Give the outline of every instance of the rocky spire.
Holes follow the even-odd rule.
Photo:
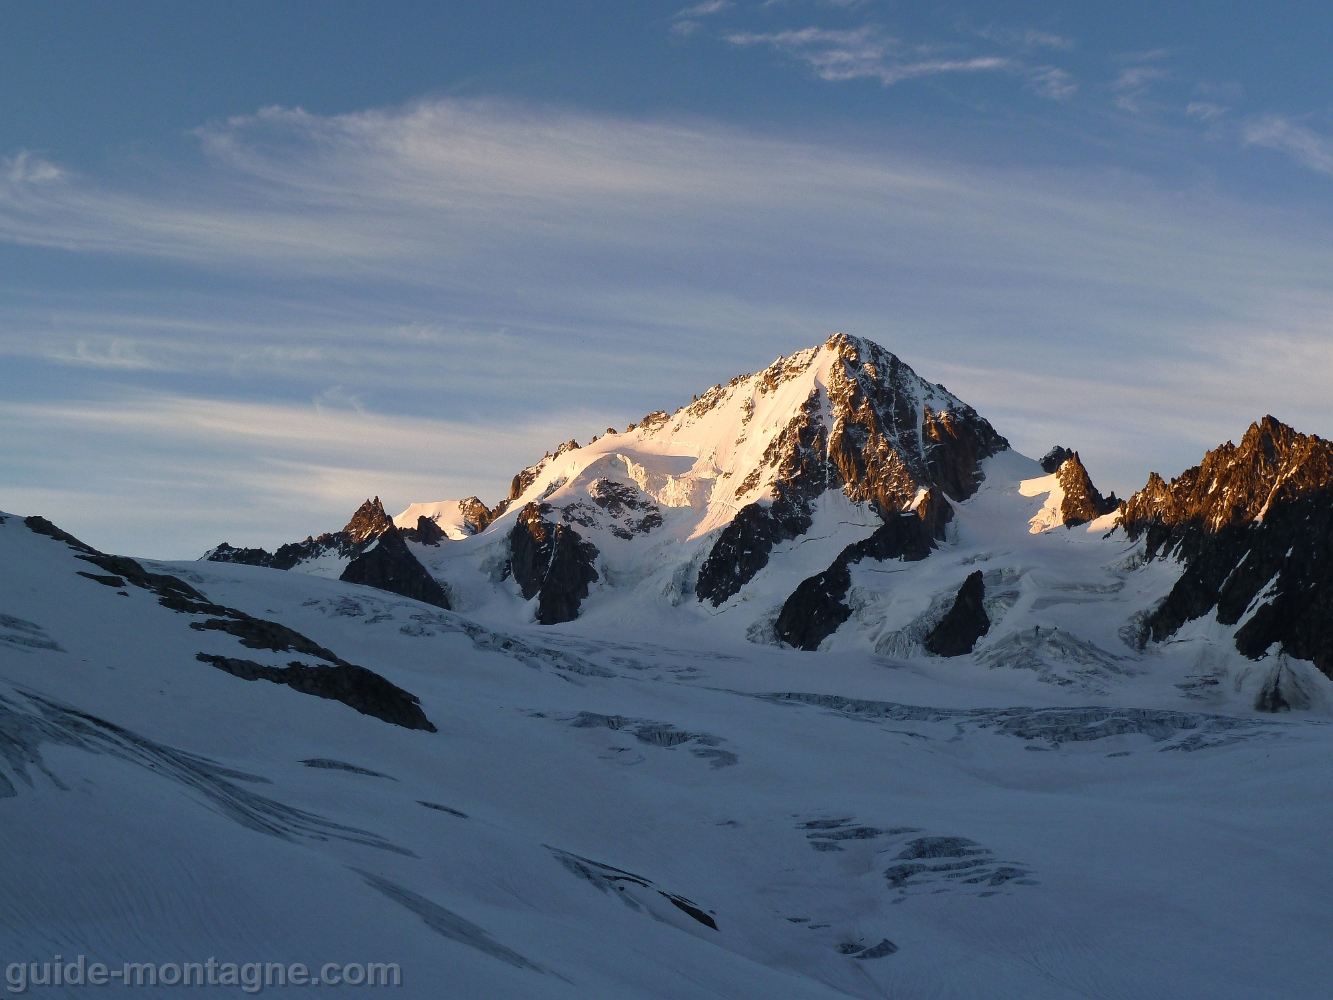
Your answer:
[[[377,537],[392,526],[392,520],[387,514],[378,496],[365,501],[354,514],[343,530],[353,544],[360,544]]]
[[[1121,504],[1114,494],[1104,498],[1093,484],[1077,452],[1073,452],[1059,466],[1056,474],[1064,495],[1061,507],[1062,522],[1067,526],[1079,525],[1114,511]]]

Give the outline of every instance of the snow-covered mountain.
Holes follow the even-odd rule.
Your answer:
[[[1328,443],[1298,434],[1270,417],[1252,427],[1239,448],[1225,444],[1169,487],[1157,476],[1126,504],[1099,492],[1076,451],[1057,446],[1038,463],[1017,454],[983,416],[873,342],[840,334],[751,374],[714,386],[675,412],[656,411],[619,433],[612,429],[583,446],[571,440],[514,476],[510,495],[490,510],[477,498],[414,504],[391,521],[376,498],[362,506],[345,529],[268,552],[219,546],[207,558],[335,576],[421,598],[427,578],[440,584],[427,600],[499,626],[582,622],[599,629],[648,620],[669,631],[747,637],[748,642],[935,660],[943,650],[981,664],[1020,666],[1056,683],[1102,693],[1140,671],[1130,664],[1161,653],[1159,644],[1218,604],[1223,578],[1233,581],[1206,643],[1242,677],[1228,689],[1201,670],[1193,652],[1171,658],[1183,698],[1207,694],[1219,704],[1264,702],[1280,682],[1297,704],[1309,704],[1333,666],[1333,627],[1294,623],[1296,611],[1253,607],[1259,591],[1277,577],[1294,530],[1273,525],[1307,523],[1306,506],[1327,510]],[[1250,662],[1286,635],[1281,651],[1318,666],[1250,667]],[[1229,576],[1243,559],[1251,521],[1274,553]],[[400,586],[365,565],[390,559]],[[1212,484],[1203,499],[1181,499],[1202,477]],[[1301,562],[1285,579],[1305,580],[1311,569]],[[1200,520],[1200,503],[1228,504]],[[1227,554],[1212,560],[1198,554],[1221,545]],[[1304,618],[1323,622],[1317,602]],[[1284,514],[1265,516],[1275,500]]]
[[[147,563],[96,551],[40,517],[0,516],[0,837],[9,860],[0,916],[2,953],[39,966],[56,953],[107,963],[268,962],[400,967],[405,995],[429,997],[1315,997],[1330,977],[1327,755],[1333,747],[1333,445],[1266,418],[1172,481],[1157,476],[1125,503],[1101,494],[1076,451],[1056,447],[1039,463],[1016,453],[981,415],[874,343],[841,335],[581,446],[570,441],[514,477],[510,495],[492,509],[476,498],[414,504],[396,518],[369,499],[342,529],[269,551],[220,545],[199,562]]]

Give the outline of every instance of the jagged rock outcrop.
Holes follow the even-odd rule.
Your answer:
[[[1044,473],[1053,474],[1069,459],[1075,457],[1076,452],[1057,444],[1039,461]]]
[[[447,592],[425,569],[409,550],[398,529],[391,524],[378,535],[376,540],[353,558],[340,576],[341,581],[374,587],[448,610],[452,607]]]
[[[285,667],[268,666],[251,660],[201,653],[195,658],[246,681],[264,680],[289,687],[298,692],[340,702],[358,712],[407,729],[434,732],[438,731],[422,711],[417,697],[370,670],[353,664],[319,665],[293,661]]]
[[[429,503],[414,503],[392,520],[407,540],[436,546],[446,539],[462,539],[478,534],[486,529],[493,520],[494,513],[476,495],[460,500],[448,500]]]
[[[945,657],[953,657],[970,653],[974,647],[977,640],[989,630],[990,622],[984,608],[985,590],[982,572],[978,570],[969,575],[959,590],[951,608],[924,640],[926,651]]]
[[[1062,522],[1067,528],[1086,523],[1116,510],[1120,503],[1113,493],[1108,497],[1103,497],[1094,485],[1079,457],[1075,451],[1059,465],[1056,474],[1064,495],[1061,505]]]
[[[952,517],[952,509],[945,500],[928,493],[913,511],[904,512],[890,518],[868,538],[846,547],[825,571],[802,582],[784,604],[774,625],[774,633],[780,641],[807,651],[813,651],[851,616],[851,609],[845,602],[851,583],[850,566],[867,558],[882,561],[893,559],[920,561],[936,548],[936,540],[942,538],[944,526]]]
[[[473,534],[479,533],[485,530],[498,514],[498,510],[494,512],[489,508],[477,496],[471,496],[457,502],[465,523],[471,530]]]
[[[782,498],[770,505],[752,504],[745,506],[722,531],[700,569],[695,586],[695,592],[699,600],[710,600],[716,606],[733,596],[768,563],[772,547],[780,542],[802,535],[810,527],[812,520],[808,502],[797,499]]]
[[[552,461],[568,451],[576,449],[580,446],[574,438],[556,447],[554,453],[548,451],[539,462],[522,470],[512,478],[509,496],[499,502],[490,514],[490,520],[498,519],[517,500],[523,495]]]
[[[238,563],[285,570],[289,570],[305,562],[330,554],[340,558],[354,558],[371,542],[393,525],[377,496],[364,502],[353,515],[346,526],[338,532],[326,532],[317,537],[308,536],[304,541],[284,544],[271,554],[261,548],[236,548],[224,542],[203,557],[209,561]]]
[[[273,555],[262,548],[242,548],[230,546],[227,542],[222,542],[205,556],[208,561],[233,563],[237,564],[267,567],[273,566]]]
[[[445,532],[441,529],[436,521],[428,517],[422,515],[418,517],[416,527],[409,529],[403,529],[402,533],[405,537],[424,545],[438,546],[446,537]]]
[[[387,514],[378,496],[370,500],[365,501],[353,515],[343,531],[354,545],[363,544],[378,537],[393,526],[392,520]]]
[[[510,570],[525,599],[538,598],[536,621],[546,625],[575,620],[582,600],[587,597],[589,584],[600,579],[594,565],[599,551],[568,525],[547,520],[544,516],[552,512],[548,504],[528,503],[520,512],[510,533]]]
[[[1167,483],[1154,472],[1146,486],[1125,503],[1122,524],[1131,538],[1145,538],[1145,557],[1176,557],[1185,568],[1169,595],[1144,623],[1143,640],[1160,640],[1174,634],[1185,622],[1215,611],[1218,622],[1232,626],[1246,619],[1234,636],[1238,650],[1250,658],[1262,658],[1276,642],[1289,656],[1309,661],[1333,679],[1333,444],[1317,436],[1301,434],[1269,415],[1249,428],[1238,446],[1229,442],[1207,453],[1202,463]]]
[[[379,497],[363,502],[343,530],[284,545],[271,554],[262,549],[236,548],[223,542],[205,557],[208,561],[240,563],[289,571],[304,563],[329,555],[349,560],[340,577],[343,581],[370,586],[446,609],[451,609],[448,591],[431,576],[406,546],[404,535],[387,516]],[[412,535],[419,541],[425,533],[437,541],[444,535],[437,525],[422,517]],[[428,526],[423,528],[420,521],[428,521]]]

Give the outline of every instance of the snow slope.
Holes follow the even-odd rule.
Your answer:
[[[196,659],[199,652],[281,666],[295,654],[247,647],[134,586],[106,586],[72,548],[8,516],[0,526],[0,792],[7,891],[0,895],[0,943],[7,962],[83,954],[100,961],[399,962],[407,997],[1288,997],[1317,995],[1330,976],[1329,730],[1320,711],[1276,717],[1192,699],[1172,682],[1192,654],[1161,648],[1132,671],[1048,684],[1040,671],[986,666],[984,649],[964,662],[874,652],[912,608],[868,603],[818,654],[752,643],[726,614],[657,600],[629,628],[612,605],[557,628],[501,626],[335,580],[207,561],[148,567],[176,574],[214,603],[285,625],[416,695],[437,733],[405,729],[265,680],[247,681]],[[994,642],[1042,622],[1119,653],[1106,629],[1078,617],[1096,601],[1128,612],[1170,582],[1158,570],[1127,571],[1127,545],[1080,528],[1030,535],[1027,522],[1044,499],[1021,497],[1022,461],[1000,456],[987,468],[987,487],[959,508],[949,547],[918,564],[857,569],[919,575],[884,592],[919,602],[981,565],[1016,592]]]

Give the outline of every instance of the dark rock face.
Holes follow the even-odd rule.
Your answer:
[[[341,557],[352,557],[359,549],[345,530],[308,538],[301,542],[284,544],[277,549],[272,558],[271,567],[282,570],[288,570],[303,562],[334,552]]]
[[[1289,656],[1308,660],[1333,679],[1333,444],[1316,436],[1302,435],[1269,415],[1249,428],[1238,447],[1229,442],[1208,453],[1202,463],[1167,483],[1154,473],[1145,488],[1126,501],[1122,523],[1131,538],[1144,537],[1147,558],[1173,556],[1185,565],[1183,573],[1163,603],[1147,618],[1145,639],[1161,640],[1175,633],[1183,623],[1216,610],[1217,621],[1232,626],[1250,611],[1249,620],[1236,632],[1236,648],[1246,656],[1259,659],[1277,642]]]
[[[344,531],[308,537],[305,541],[283,544],[272,554],[261,548],[236,548],[224,542],[207,555],[207,561],[235,563],[284,570],[289,570],[303,562],[317,558],[331,552],[345,557],[353,555],[358,548]]]
[[[971,652],[977,640],[989,630],[990,622],[984,608],[985,592],[982,571],[974,571],[966,580],[960,589],[950,610],[925,639],[924,646],[929,652],[946,657],[958,656]]]
[[[970,497],[981,481],[980,461],[1008,448],[1008,442],[970,407],[958,402],[939,412],[924,405],[919,430],[917,404],[926,385],[904,362],[875,343],[837,334],[824,345],[837,351],[841,364],[833,366],[827,387],[833,424],[829,436],[829,459],[839,471],[844,491],[853,500],[874,500],[884,511],[899,511],[914,501],[917,491],[934,487],[955,502]]]
[[[1075,452],[1063,446],[1056,445],[1039,461],[1044,473],[1053,474],[1069,459],[1075,457]]]
[[[286,667],[265,666],[254,661],[199,653],[196,658],[244,680],[264,680],[285,685],[301,693],[338,701],[362,714],[409,729],[436,732],[436,728],[424,714],[416,697],[368,669],[350,664],[330,666],[304,664],[295,660]]]
[[[603,478],[590,483],[588,490],[592,504],[577,501],[566,505],[560,510],[560,518],[567,524],[576,524],[588,528],[604,528],[617,537],[628,540],[638,535],[646,534],[664,523],[660,509],[650,496],[635,486]]]
[[[434,520],[423,515],[418,517],[417,524],[414,530],[412,539],[424,545],[438,546],[447,536]]]
[[[537,622],[548,625],[575,620],[582,600],[587,597],[589,584],[600,579],[594,565],[599,553],[595,546],[585,540],[570,526],[544,519],[552,509],[546,504],[529,503],[520,512],[510,535],[511,571],[525,599],[538,596]]]
[[[399,531],[391,523],[378,537],[377,541],[353,558],[340,576],[341,581],[370,586],[449,610],[451,606],[447,593],[410,552]]]
[[[928,493],[916,510],[894,516],[868,538],[846,547],[825,571],[802,582],[784,604],[775,623],[775,633],[782,642],[807,651],[813,651],[851,616],[851,608],[844,602],[851,585],[850,566],[866,558],[882,561],[901,558],[905,561],[920,561],[936,548],[936,539],[942,537],[943,526],[952,516],[952,509],[946,502]]]
[[[779,500],[769,505],[751,504],[743,508],[723,530],[701,567],[695,588],[699,600],[710,600],[716,607],[735,594],[767,564],[774,544],[803,535],[812,522],[808,503],[794,500]]]
[[[775,633],[781,641],[797,648],[809,651],[817,649],[824,639],[835,632],[851,615],[851,608],[843,602],[851,585],[850,559],[844,560],[841,554],[824,572],[803,581],[786,601],[775,624]]]
[[[272,567],[273,555],[261,548],[237,548],[223,541],[208,556],[208,561],[233,563],[245,565]]]
[[[1068,527],[1083,524],[1114,511],[1120,504],[1114,493],[1104,499],[1093,484],[1077,452],[1073,452],[1058,468],[1058,480],[1064,492],[1064,499],[1061,506],[1062,521]]]

